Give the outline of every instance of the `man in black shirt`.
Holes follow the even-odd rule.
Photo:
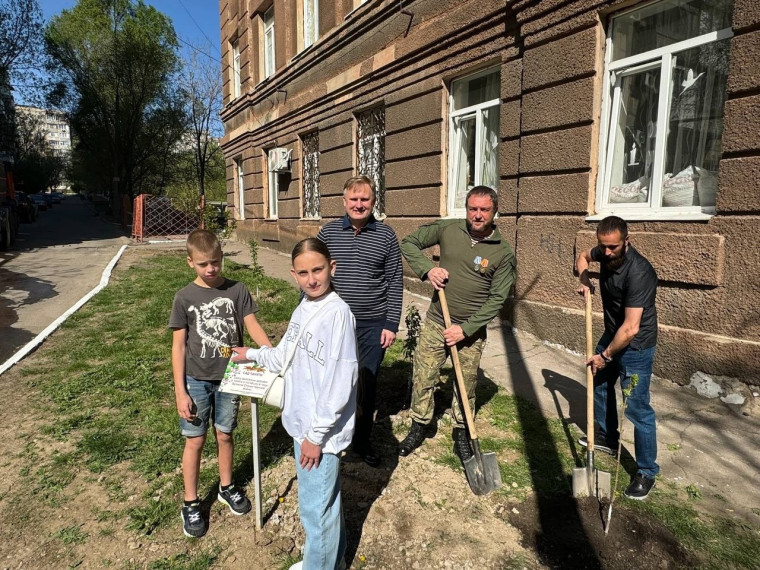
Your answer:
[[[654,267],[630,245],[626,222],[617,216],[608,216],[599,223],[597,230],[598,245],[579,254],[576,264],[581,284],[577,291],[582,295],[593,294],[593,287],[588,276],[589,262],[600,262],[600,285],[604,314],[604,332],[597,345],[594,356],[587,361],[595,376],[595,417],[599,430],[599,437],[595,441],[595,449],[612,454],[616,453],[619,437],[615,384],[619,377],[622,389],[627,389],[634,375],[639,378],[627,401],[625,415],[634,424],[634,441],[637,469],[625,493],[628,498],[644,500],[655,485],[655,475],[660,471],[656,461],[657,449],[655,414],[650,404],[650,381],[657,337],[657,319],[655,301],[658,280]],[[581,438],[580,445],[586,445],[586,438]]]

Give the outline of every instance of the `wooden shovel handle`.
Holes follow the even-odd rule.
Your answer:
[[[593,374],[590,366],[586,366],[587,398],[587,436],[588,450],[593,452],[594,448],[594,385]],[[594,354],[593,334],[592,297],[590,291],[586,291],[585,296],[585,323],[586,345],[586,360],[590,359]]]
[[[468,396],[463,377],[459,360],[457,347],[455,345],[450,347],[451,354],[461,401],[461,406],[464,413],[471,440],[477,440],[477,436],[472,413],[470,409]],[[438,293],[444,319],[445,327],[450,328],[452,324],[444,290],[442,288]]]

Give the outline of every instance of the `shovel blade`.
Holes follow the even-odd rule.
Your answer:
[[[572,480],[572,490],[574,498],[595,496],[599,499],[611,497],[611,477],[609,472],[601,471],[593,469],[590,482],[589,479],[589,470],[585,467],[577,467],[573,469]]]
[[[496,454],[492,452],[476,454],[464,461],[465,474],[469,485],[474,494],[479,495],[484,495],[501,487],[502,482]]]

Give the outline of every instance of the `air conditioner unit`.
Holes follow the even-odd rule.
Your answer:
[[[268,151],[268,168],[270,172],[290,172],[290,159],[292,150],[284,148],[275,148]]]

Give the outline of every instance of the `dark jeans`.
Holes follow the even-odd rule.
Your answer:
[[[655,347],[639,350],[628,347],[613,357],[613,361],[598,372],[594,379],[595,389],[595,419],[599,427],[599,433],[611,446],[617,446],[619,438],[617,406],[615,384],[620,379],[622,389],[627,389],[634,374],[638,375],[638,382],[627,401],[625,417],[631,421],[634,427],[634,443],[637,472],[652,478],[660,471],[657,462],[657,447],[655,413],[650,404],[650,383]],[[596,348],[596,353],[602,352],[612,340],[611,336],[604,334]]]
[[[353,443],[354,449],[361,450],[369,445],[374,421],[374,415],[376,407],[376,388],[379,369],[385,353],[380,343],[383,327],[371,327],[367,328],[357,328],[358,360],[358,381],[357,413]]]

